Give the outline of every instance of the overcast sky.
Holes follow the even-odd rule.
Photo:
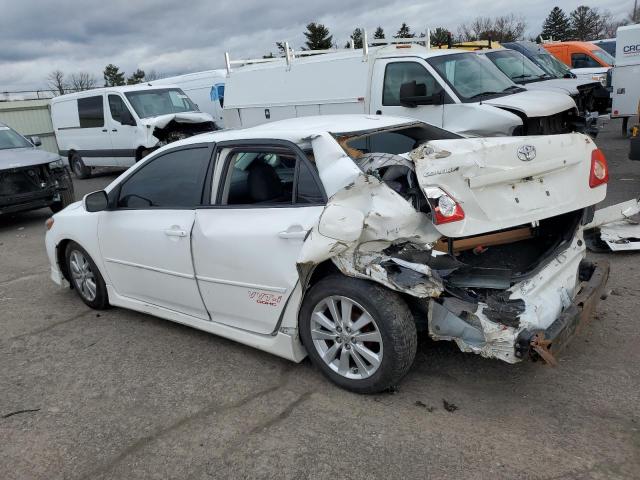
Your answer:
[[[343,46],[354,27],[361,27],[372,33],[379,24],[390,37],[405,20],[414,31],[423,31],[428,27],[444,26],[455,33],[459,24],[480,16],[494,16],[512,13],[526,17],[528,34],[534,35],[540,32],[542,22],[554,5],[560,5],[567,13],[578,5],[583,4],[609,10],[616,17],[624,17],[633,7],[633,0],[566,1],[544,0],[521,2],[505,0],[462,0],[458,1],[402,0],[322,0],[310,2],[278,0],[186,0],[82,0],[0,0],[0,92],[40,88],[45,87],[47,74],[56,68],[68,74],[84,71],[92,73],[102,84],[102,71],[107,63],[114,63],[128,74],[139,67],[146,71],[153,70],[165,74],[183,73],[223,67],[223,53],[228,50],[233,58],[253,58],[277,50],[273,42],[287,40],[296,48],[303,46],[305,25],[312,21],[326,24],[339,46]]]

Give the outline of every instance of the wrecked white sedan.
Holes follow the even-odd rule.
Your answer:
[[[454,340],[462,350],[509,362],[541,358],[551,363],[597,302],[608,275],[608,265],[586,263],[582,227],[592,219],[594,205],[606,197],[607,162],[589,137],[581,134],[467,139],[424,123],[392,117],[349,115],[297,118],[248,129],[200,135],[167,145],[130,169],[102,191],[95,192],[48,219],[46,242],[54,282],[69,282],[86,304],[96,309],[113,305],[137,310],[211,332],[298,362],[307,355],[336,384],[356,392],[376,392],[398,383],[411,366],[416,350],[416,331],[425,330],[436,340]]]

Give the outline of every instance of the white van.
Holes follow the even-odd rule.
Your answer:
[[[51,115],[60,155],[68,159],[70,167],[79,179],[90,176],[92,166],[114,166],[129,167],[155,149],[170,142],[215,129],[213,119],[209,114],[200,112],[197,107],[182,90],[175,86],[150,86],[146,84],[103,88],[62,95],[51,100]]]
[[[612,97],[612,118],[623,118],[622,131],[623,135],[627,135],[628,119],[637,114],[640,100],[640,24],[618,27],[617,32],[615,66],[611,69]]]
[[[165,85],[169,84],[178,86],[193,100],[201,111],[210,114],[213,118],[217,129],[224,129],[223,113],[224,97],[224,92],[226,77],[226,71],[222,69],[190,73],[152,81],[150,85]]]
[[[387,42],[404,42],[387,46],[346,50],[303,57],[295,55],[309,55],[315,52],[288,53],[286,58],[270,61],[260,60],[233,70],[230,65],[240,64],[244,61],[226,61],[229,72],[226,84],[224,110],[226,128],[245,127],[288,118],[322,114],[363,113],[411,117],[468,136],[534,135],[573,132],[578,113],[574,100],[564,93],[554,92],[528,91],[512,82],[488,59],[469,51],[433,50],[411,43],[411,39],[387,40]]]

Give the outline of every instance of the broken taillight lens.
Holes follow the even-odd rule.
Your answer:
[[[460,204],[451,196],[446,192],[438,187],[425,187],[424,191],[433,213],[433,222],[437,225],[463,220],[465,216],[464,212]]]
[[[608,165],[605,157],[603,153],[599,148],[592,151],[591,160],[591,167],[589,181],[589,186],[592,188],[608,183],[609,175]]]

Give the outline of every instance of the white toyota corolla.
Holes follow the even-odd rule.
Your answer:
[[[376,392],[396,384],[410,368],[416,351],[416,331],[425,330],[436,340],[454,340],[462,350],[510,362],[540,358],[551,363],[595,306],[608,275],[608,265],[586,262],[582,228],[593,215],[593,206],[605,197],[608,174],[606,161],[591,139],[580,134],[533,137],[465,138],[420,122],[392,117],[349,115],[299,118],[248,129],[204,134],[165,146],[125,172],[102,191],[92,193],[48,219],[46,242],[53,280],[60,285],[69,283],[88,306],[100,309],[112,305],[136,310],[201,329],[299,362],[307,355],[333,382],[356,392]]]

